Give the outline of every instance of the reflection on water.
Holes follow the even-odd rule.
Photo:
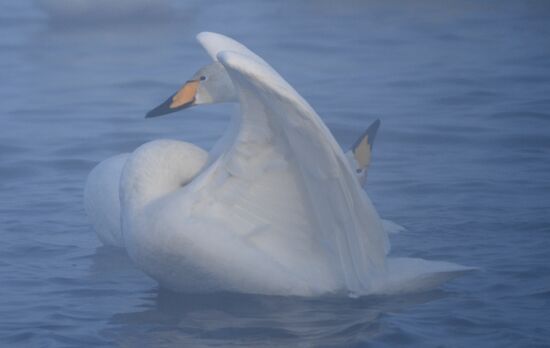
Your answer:
[[[146,305],[144,310],[134,312],[115,314],[109,322],[117,328],[104,333],[118,344],[132,346],[140,344],[151,346],[166,343],[176,346],[195,346],[203,344],[220,345],[234,345],[252,347],[267,345],[272,346],[292,346],[301,341],[306,342],[311,346],[345,346],[364,343],[374,340],[379,335],[386,335],[391,329],[387,327],[382,318],[389,313],[398,313],[402,309],[443,298],[447,295],[442,290],[404,296],[372,297],[362,298],[358,300],[326,297],[313,299],[232,294],[227,293],[204,295],[185,295],[162,291],[151,293],[151,305]],[[407,338],[398,338],[412,342],[416,340],[414,333],[410,333]]]
[[[354,1],[312,1],[260,2],[247,0],[236,2],[116,1],[27,0],[0,4],[0,101],[0,280],[0,345],[17,346],[332,346],[548,346],[547,320],[550,279],[549,197],[550,109],[550,7],[547,1]],[[181,138],[208,149],[225,128],[233,106],[211,106],[148,122],[142,117],[209,60],[193,38],[201,30],[218,31],[239,39],[267,59],[316,109],[345,148],[376,118],[382,119],[367,189],[382,216],[407,227],[407,231],[392,236],[393,255],[445,260],[478,267],[482,270],[454,280],[437,291],[408,295],[352,299],[330,298],[305,299],[227,294],[189,296],[158,292],[156,283],[137,270],[120,251],[99,247],[82,208],[82,189],[87,174],[98,161],[156,138]]]
[[[130,311],[122,311],[111,316],[108,328],[102,330],[101,335],[109,342],[124,346],[157,346],[164,343],[171,346],[230,345],[255,347],[264,345],[275,346],[288,346],[303,341],[313,346],[345,346],[373,341],[382,333],[382,337],[391,336],[392,327],[385,327],[384,317],[427,302],[437,301],[454,294],[438,289],[432,291],[394,296],[372,296],[355,299],[336,297],[307,298],[226,293],[204,294],[180,294],[150,286],[140,294],[141,303]],[[118,283],[123,277],[130,283],[132,277],[139,278],[139,272],[133,267],[129,258],[118,249],[101,247],[91,256],[90,279],[94,285]],[[120,295],[118,291],[101,287],[89,290],[90,294],[107,294],[113,297]],[[406,340],[411,343],[416,340],[414,332],[410,332],[403,337],[395,337],[397,341]],[[390,344],[394,338],[382,338]]]

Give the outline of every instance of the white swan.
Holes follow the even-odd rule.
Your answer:
[[[124,246],[135,263],[164,287],[187,292],[223,291],[287,295],[314,295],[344,292],[358,295],[418,288],[427,283],[437,283],[468,269],[458,265],[414,259],[388,259],[389,243],[378,214],[360,185],[370,159],[370,149],[378,124],[359,140],[351,152],[346,156],[315,111],[263,60],[239,43],[222,35],[202,32],[197,38],[215,62],[202,69],[175,94],[149,113],[148,117],[158,116],[190,106],[238,99],[241,109],[227,132],[210,153],[188,143],[171,140],[154,141],[141,146],[131,154],[124,154],[100,163],[91,173],[85,189],[86,210],[103,243]]]

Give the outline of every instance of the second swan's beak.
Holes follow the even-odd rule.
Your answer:
[[[195,99],[196,94],[201,80],[196,80],[190,80],[185,83],[175,94],[170,97],[164,102],[155,108],[150,111],[146,114],[146,118],[150,118],[165,115],[194,105]]]

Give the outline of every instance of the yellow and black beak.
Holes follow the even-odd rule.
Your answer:
[[[166,101],[150,111],[146,114],[146,118],[158,117],[164,115],[181,110],[194,105],[196,94],[200,83],[199,79],[187,81],[177,92],[166,100]]]

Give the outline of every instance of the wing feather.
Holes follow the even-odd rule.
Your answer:
[[[261,171],[248,160],[243,160],[242,149],[254,152],[254,148],[274,147],[292,167],[298,184],[301,188],[305,204],[311,206],[317,238],[334,257],[341,269],[347,288],[354,292],[363,293],[371,287],[370,280],[385,269],[385,257],[389,244],[378,214],[357,181],[346,157],[326,126],[306,101],[271,68],[263,60],[259,61],[250,55],[224,51],[217,54],[217,58],[225,67],[239,92],[242,116],[245,120],[244,124],[256,122],[258,127],[268,128],[272,137],[268,139],[257,139],[244,128],[237,137],[232,151],[223,159],[227,168],[237,167],[248,173],[254,172],[265,173],[265,167]]]

